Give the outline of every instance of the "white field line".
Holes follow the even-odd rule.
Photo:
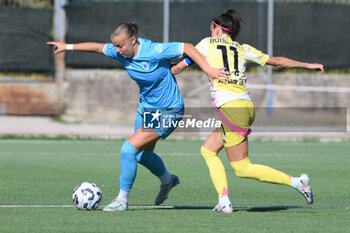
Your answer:
[[[0,205],[0,208],[71,208],[76,207],[73,205]],[[178,207],[172,206],[129,206],[130,209],[174,209]],[[213,208],[211,207],[193,207],[189,206],[188,208]],[[102,206],[99,208],[103,207],[105,206]],[[184,208],[186,207],[181,207]]]
[[[0,144],[28,144],[30,145],[35,144],[33,145],[42,144],[54,144],[52,145],[58,144],[62,145],[81,144],[85,145],[98,144],[108,144],[110,145],[116,143],[116,141],[110,140],[111,141],[105,140],[96,141],[90,140],[41,140],[33,139],[35,140],[21,139],[2,139],[4,140],[0,140]],[[346,143],[320,142],[278,142],[279,147],[280,146],[316,146],[314,145],[321,146],[335,146],[346,147],[350,147],[350,143]],[[258,142],[261,143],[265,143],[263,142]]]
[[[270,210],[268,209],[275,210],[297,209],[341,209],[350,210],[350,207],[342,207],[336,206],[334,207],[328,206],[277,206],[233,206],[233,209],[252,210]],[[208,206],[145,206],[139,205],[141,206],[129,206],[129,209],[211,209],[214,207]],[[74,205],[0,205],[0,208],[75,208]],[[102,208],[105,206],[101,206],[98,208]]]
[[[62,155],[67,156],[116,156],[120,155],[120,152],[114,152],[109,153],[99,152],[54,152],[50,151],[46,152],[18,152],[4,151],[0,151],[0,156],[22,155],[26,155],[31,156],[29,155],[48,156],[58,156]],[[200,156],[200,153],[157,153],[158,155],[163,156]]]
[[[0,208],[69,208],[74,207],[74,205],[0,205]]]
[[[119,156],[120,154],[119,152],[111,153],[88,152],[54,152],[50,151],[46,152],[18,152],[4,151],[0,151],[0,156],[14,156],[19,155],[32,156],[30,155],[39,156],[92,156],[104,156],[108,157]],[[267,157],[310,157],[314,156],[312,154],[298,153],[250,153],[251,157],[252,156],[260,157],[258,156]],[[156,153],[160,156],[181,157],[188,157],[201,156],[199,152],[197,153]]]
[[[62,155],[67,156],[115,156],[120,154],[119,152],[113,153],[108,153],[90,152],[51,152],[53,151],[47,152],[16,152],[4,151],[0,151],[0,156],[9,156],[22,155],[29,156],[33,155],[42,156],[58,156]]]
[[[116,141],[110,140],[97,140],[99,141],[93,140],[73,140],[75,139],[69,140],[52,140],[24,139],[2,139],[1,141],[0,139],[0,144],[63,144],[63,145],[80,144],[88,145],[95,144],[111,144],[116,143]]]
[[[310,146],[315,147],[315,146],[338,147],[350,147],[350,143],[348,142],[344,142],[336,143],[338,142],[333,143],[333,142],[328,143],[318,142],[279,142],[278,146]]]

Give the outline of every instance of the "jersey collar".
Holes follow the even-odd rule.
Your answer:
[[[142,46],[142,38],[137,38],[137,39],[140,44],[138,48],[137,54],[133,57],[133,59],[137,58],[141,52]]]

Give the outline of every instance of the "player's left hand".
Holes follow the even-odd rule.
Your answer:
[[[206,72],[212,86],[214,87],[214,80],[217,79],[226,84],[227,84],[227,81],[223,78],[229,78],[230,76],[229,72],[225,71],[225,68],[213,68],[211,66],[208,72]]]
[[[66,50],[66,43],[62,42],[55,42],[51,41],[53,42],[47,42],[48,45],[51,45],[55,47],[54,54],[57,54]]]

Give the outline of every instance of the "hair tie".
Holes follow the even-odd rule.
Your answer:
[[[222,26],[218,24],[213,21],[212,22],[212,23],[222,29],[231,33],[232,33],[232,30],[229,29]]]

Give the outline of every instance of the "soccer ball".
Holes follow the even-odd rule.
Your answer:
[[[101,202],[102,198],[102,193],[99,187],[95,184],[91,182],[84,182],[80,184],[74,189],[72,197],[74,205],[79,209],[86,210],[94,210],[98,208]]]

